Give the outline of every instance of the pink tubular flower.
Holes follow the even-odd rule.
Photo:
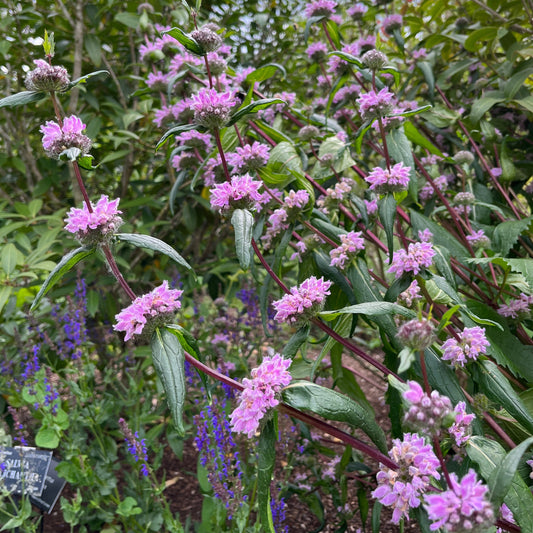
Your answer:
[[[139,54],[141,61],[152,62],[156,62],[165,58],[164,54],[160,48],[157,44],[151,42],[147,42],[139,47]]]
[[[421,299],[420,290],[417,280],[413,280],[410,286],[404,291],[400,294],[396,302],[406,307],[411,308],[416,301]]]
[[[410,427],[425,435],[435,436],[440,435],[441,431],[447,420],[453,412],[452,405],[448,397],[440,395],[437,391],[433,390],[430,395],[424,392],[420,384],[414,381],[407,381],[409,389],[403,393],[403,398],[409,403],[409,407],[404,417],[404,422]]]
[[[388,270],[389,273],[395,273],[395,278],[400,278],[404,272],[411,272],[416,275],[421,271],[423,267],[428,268],[432,265],[432,261],[435,254],[431,243],[419,242],[414,243],[410,243],[407,251],[400,249],[394,253],[392,264]]]
[[[279,300],[273,302],[273,306],[276,311],[274,319],[292,324],[299,323],[304,323],[308,321],[318,313],[322,309],[325,302],[326,296],[330,294],[329,289],[333,283],[322,278],[319,279],[312,275],[300,285],[290,289],[290,293],[286,294]]]
[[[393,14],[388,16],[384,19],[382,23],[382,27],[384,34],[389,35],[395,32],[393,31],[401,28],[403,20],[402,16],[398,14]]]
[[[323,61],[326,57],[328,52],[328,48],[323,42],[317,42],[312,44],[307,48],[306,52],[310,60],[315,62],[319,62]]]
[[[50,65],[45,60],[39,59],[34,61],[36,68],[27,73],[25,80],[25,84],[28,90],[33,91],[63,91],[68,88],[70,81],[67,70],[63,67]]]
[[[203,149],[207,151],[210,151],[212,147],[211,138],[210,134],[205,133],[201,133],[195,130],[182,132],[179,136],[175,137],[177,141],[180,146],[187,146],[193,148]]]
[[[39,129],[43,135],[42,143],[44,149],[50,157],[59,158],[60,154],[64,151],[71,148],[78,148],[82,154],[86,154],[90,150],[92,142],[90,138],[81,133],[86,127],[79,117],[72,115],[63,119],[63,125],[61,126],[57,123],[53,121],[48,121]]]
[[[237,147],[235,153],[227,153],[227,162],[234,167],[234,172],[240,174],[246,172],[254,171],[262,167],[267,163],[269,156],[269,147],[265,144],[255,142],[251,145],[245,145],[242,147]]]
[[[430,478],[441,479],[438,471],[439,461],[430,445],[426,444],[423,438],[416,434],[406,433],[402,441],[394,438],[392,448],[389,452],[389,456],[398,464],[399,470],[393,470],[380,464],[380,470],[377,475],[378,486],[371,495],[385,505],[394,507],[392,518],[393,523],[398,524],[403,516],[408,518],[409,509],[419,507],[421,502],[420,497],[430,486]]]
[[[448,432],[455,442],[456,447],[461,448],[469,439],[471,435],[471,423],[477,417],[473,414],[466,413],[466,406],[465,402],[459,402],[454,409],[455,418],[451,426],[448,428]]]
[[[251,439],[258,429],[260,421],[269,409],[279,404],[277,396],[283,387],[288,385],[292,379],[288,369],[292,363],[292,359],[284,359],[280,354],[276,354],[271,357],[265,357],[260,365],[251,372],[252,379],[244,378],[243,383],[244,388],[240,396],[240,403],[230,416],[232,431],[246,434]]]
[[[383,88],[377,93],[370,91],[367,93],[362,93],[357,100],[361,116],[364,121],[369,120],[385,116],[391,112],[395,103],[395,96],[393,93],[389,92],[387,88]]]
[[[200,90],[197,94],[191,97],[192,103],[191,107],[194,111],[194,118],[195,122],[209,129],[217,129],[223,126],[229,120],[231,111],[237,102],[233,92],[220,93],[213,89],[209,89],[205,88]]]
[[[411,168],[404,165],[400,162],[391,167],[390,170],[383,169],[379,167],[375,168],[366,176],[365,181],[370,184],[369,190],[374,190],[379,194],[383,194],[403,191],[408,187],[410,179],[409,175]]]
[[[477,326],[470,328],[465,328],[460,336],[460,342],[453,338],[448,339],[442,346],[443,354],[441,359],[450,361],[456,367],[464,367],[466,363],[476,360],[480,354],[485,354],[487,348],[490,344],[485,335],[485,329]]]
[[[149,73],[146,83],[148,87],[156,91],[166,91],[170,77],[169,74],[161,72],[162,71],[158,71],[154,73]]]
[[[368,8],[365,4],[361,3],[357,3],[351,7],[347,9],[347,14],[351,16],[354,20],[358,20],[362,18],[362,17],[368,10]]]
[[[475,248],[487,248],[490,244],[490,240],[485,234],[483,230],[479,230],[471,234],[466,236],[466,240]]]
[[[330,0],[314,0],[306,5],[305,10],[305,14],[307,18],[315,17],[319,16],[324,17],[329,17],[334,14],[335,10],[337,6],[337,2]]]
[[[360,251],[364,249],[364,240],[361,236],[363,232],[356,232],[350,231],[349,233],[340,235],[341,242],[340,246],[330,251],[330,255],[331,259],[330,266],[335,266],[342,270],[345,268],[345,263],[353,258]]]
[[[120,199],[110,201],[106,195],[102,195],[99,201],[95,204],[91,203],[93,211],[89,212],[85,203],[81,209],[73,208],[67,213],[65,229],[70,232],[77,235],[75,236],[85,244],[94,244],[105,240],[113,234],[122,223],[122,219],[118,215],[122,212],[117,209]]]
[[[435,195],[435,189],[430,183],[426,183],[420,190],[419,196],[421,201],[426,202]],[[434,185],[439,191],[444,192],[448,187],[449,181],[447,175],[441,175],[433,180]]]
[[[298,191],[291,190],[288,194],[284,199],[284,205],[287,209],[291,209],[295,208],[298,209],[302,209],[308,203],[309,199],[309,193],[305,190],[296,190]]]
[[[436,494],[428,494],[424,496],[425,505],[429,518],[433,522],[430,526],[430,530],[434,531],[442,527],[449,533],[459,533],[466,532],[481,533],[487,530],[494,522],[494,512],[487,496],[490,489],[477,479],[476,472],[471,468],[468,473],[459,481],[455,473],[450,473],[451,486],[446,491]]]
[[[530,316],[533,305],[533,296],[521,293],[519,298],[510,300],[508,304],[501,305],[497,311],[501,316],[508,317],[514,319],[524,319]]]
[[[126,332],[125,339],[126,342],[135,335],[139,335],[144,332],[150,334],[161,319],[163,324],[169,315],[181,307],[181,303],[179,300],[183,291],[175,289],[169,289],[166,279],[162,284],[151,292],[137,298],[128,306],[115,316],[117,323],[112,327],[116,331],[122,331]]]
[[[238,209],[250,209],[254,207],[255,203],[261,200],[261,196],[258,190],[263,185],[261,181],[254,180],[248,173],[242,176],[232,176],[231,182],[226,182],[219,184],[215,184],[211,190],[210,201],[212,208],[216,209],[222,214],[226,214],[229,210]]]

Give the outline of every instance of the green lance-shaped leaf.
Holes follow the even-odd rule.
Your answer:
[[[98,70],[85,75],[74,80],[69,84],[68,89],[70,89],[82,83],[85,83],[88,79],[96,76],[105,75],[107,76],[110,75],[109,71],[105,70]]]
[[[234,228],[235,234],[235,243],[237,256],[240,264],[243,269],[247,269],[250,265],[252,254],[252,249],[251,245],[254,219],[252,213],[245,209],[237,209],[232,213],[231,222]]]
[[[404,132],[406,136],[411,142],[420,146],[426,149],[431,153],[439,156],[440,157],[444,157],[442,153],[435,145],[419,132],[415,125],[409,121],[405,121],[404,124]]]
[[[372,317],[376,316],[391,315],[397,314],[409,318],[416,318],[416,313],[412,310],[391,302],[381,301],[371,301],[364,303],[348,306],[341,309],[322,312],[318,315],[328,320],[331,320],[342,314],[361,314]]]
[[[521,459],[524,454],[530,447],[533,443],[533,437],[530,437],[521,443],[507,454],[503,460],[499,465],[492,473],[489,480],[489,484],[491,488],[491,492],[490,499],[496,509],[499,508],[508,492],[512,483]]]
[[[285,346],[282,352],[282,356],[293,359],[296,354],[298,350],[304,343],[308,339],[310,330],[310,324],[306,324],[299,329],[289,340]]]
[[[45,28],[44,36],[43,49],[46,56],[53,57],[55,53],[55,48],[54,31],[49,34]]]
[[[193,269],[184,258],[169,245],[162,241],[149,235],[120,233],[114,235],[118,240],[129,243],[135,246],[150,249],[154,251],[162,253],[189,270]]]
[[[241,108],[234,113],[231,117],[226,126],[230,126],[234,124],[239,120],[250,114],[255,113],[260,110],[265,109],[275,104],[287,104],[284,100],[277,98],[271,98],[265,99],[256,100],[249,104]]]
[[[169,330],[162,328],[157,328],[151,340],[151,345],[154,367],[166,393],[168,406],[169,406],[177,430],[180,435],[184,434],[182,415],[186,392],[185,385],[184,351],[177,337]]]
[[[79,262],[89,256],[95,253],[96,248],[91,248],[81,247],[65,255],[57,265],[50,273],[35,298],[31,306],[30,310],[33,310],[47,293],[59,280]]]
[[[279,70],[284,78],[287,75],[286,70],[283,66],[276,63],[270,63],[259,68],[247,75],[246,80],[249,83],[257,82],[261,82],[266,80],[270,78]]]
[[[396,209],[397,205],[394,197],[392,194],[388,194],[381,198],[378,205],[379,218],[385,230],[387,239],[389,258],[389,265],[392,261],[393,257],[394,243],[393,239],[394,235],[394,224],[396,213]]]
[[[493,362],[489,360],[481,360],[472,365],[472,376],[486,396],[493,401],[499,404],[527,430],[531,434],[533,434],[533,418],[507,379]]]
[[[177,126],[168,130],[161,138],[158,142],[156,146],[156,151],[168,140],[170,136],[179,134],[186,131],[190,131],[195,129],[201,132],[205,131],[205,128],[196,124],[187,124],[183,125]]]
[[[10,95],[4,98],[0,99],[0,108],[5,107],[14,107],[38,101],[46,97],[46,93],[38,91],[24,91],[14,94]]]
[[[292,383],[282,391],[283,402],[297,409],[310,411],[329,420],[347,423],[365,432],[378,448],[381,451],[385,453],[387,449],[387,444],[384,432],[377,423],[372,412],[352,399],[333,390],[306,381]]]
[[[261,530],[270,533],[275,533],[270,502],[271,501],[270,490],[275,461],[277,435],[277,431],[275,418],[268,421],[264,426],[261,432],[258,445],[258,463],[257,486],[257,493],[259,509],[259,518],[262,528]]]
[[[167,34],[174,38],[182,44],[188,50],[194,54],[200,56],[204,56],[206,53],[202,46],[192,37],[179,28],[175,27],[167,31],[163,32]]]
[[[489,484],[496,482],[496,478],[491,477],[506,458],[506,454],[505,450],[498,442],[479,436],[474,436],[469,439],[466,448],[467,453],[470,459],[476,463],[482,476],[485,480],[489,480]],[[526,484],[516,471],[512,478],[510,485],[504,498],[504,502],[512,512],[515,519],[520,526],[523,533],[533,533],[533,522],[531,519],[531,509],[533,509],[533,496]]]

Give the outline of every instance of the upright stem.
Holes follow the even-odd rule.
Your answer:
[[[135,300],[136,296],[135,294],[122,275],[108,245],[103,245],[102,250],[106,258],[108,264],[113,274],[119,283],[131,299]]]
[[[225,176],[227,181],[230,181],[231,179],[227,163],[222,145],[221,140],[220,133],[218,129],[215,129],[213,132],[218,150],[218,151],[220,155],[223,168]]]

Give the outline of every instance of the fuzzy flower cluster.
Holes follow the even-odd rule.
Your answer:
[[[397,303],[406,307],[411,308],[415,302],[421,300],[420,288],[418,284],[417,280],[413,280],[409,287],[398,296]]]
[[[265,249],[269,248],[274,237],[284,230],[288,228],[290,223],[307,204],[309,200],[309,195],[307,191],[303,190],[291,190],[284,199],[281,207],[275,210],[268,218],[269,225],[265,233],[261,238]]]
[[[459,341],[454,338],[448,339],[442,346],[443,353],[442,360],[450,361],[453,366],[458,367],[464,367],[467,362],[474,361],[482,354],[487,353],[487,348],[490,344],[485,335],[485,329],[478,326],[470,328],[465,328],[461,334]]]
[[[306,52],[310,60],[314,62],[319,62],[324,61],[327,56],[328,50],[327,46],[321,42],[317,42],[312,44],[307,48]]]
[[[508,304],[505,304],[499,307],[497,311],[501,316],[508,317],[514,319],[524,319],[530,316],[533,305],[533,296],[521,293],[519,298],[510,300]]]
[[[240,176],[232,176],[231,181],[213,185],[210,192],[210,201],[212,208],[218,210],[221,214],[225,214],[234,209],[250,209],[254,207],[255,203],[261,200],[261,195],[258,191],[262,185],[261,181],[255,180],[248,174]]]
[[[382,88],[377,94],[374,90],[367,93],[362,93],[357,100],[361,117],[365,121],[374,119],[385,116],[391,112],[395,103],[395,95],[386,88]]]
[[[409,403],[409,407],[404,416],[404,422],[411,428],[425,435],[435,436],[440,434],[442,427],[446,425],[447,421],[452,415],[453,410],[451,402],[449,398],[445,396],[441,396],[437,391],[433,390],[430,395],[424,392],[420,384],[415,381],[407,381],[408,388],[403,394],[403,398]]]
[[[91,147],[91,139],[82,133],[86,126],[79,117],[72,115],[63,120],[62,126],[53,121],[48,121],[39,129],[43,135],[42,143],[44,149],[50,157],[59,158],[60,154],[66,150],[72,148],[78,148],[82,154],[88,153]]]
[[[391,266],[388,270],[389,273],[395,273],[395,277],[399,278],[406,272],[411,272],[416,275],[424,268],[429,268],[432,264],[435,253],[431,243],[425,242],[416,242],[414,243],[410,243],[407,251],[403,249],[397,250],[394,254]]]
[[[421,201],[426,202],[430,199],[435,195],[435,188],[430,183],[426,183],[420,190],[419,195]],[[450,177],[446,175],[441,175],[433,180],[434,185],[440,192],[444,192],[448,188],[449,182]]]
[[[466,240],[475,248],[488,248],[490,245],[490,240],[485,234],[483,230],[478,230],[469,235],[466,236]]]
[[[389,169],[383,169],[379,167],[375,168],[366,176],[365,181],[370,184],[369,189],[374,191],[379,194],[384,194],[398,192],[405,190],[409,184],[410,178],[409,174],[412,169],[401,162],[396,164]]]
[[[81,209],[75,208],[71,208],[65,219],[65,229],[69,232],[75,234],[78,239],[85,245],[89,245],[106,240],[115,233],[118,228],[122,223],[118,206],[120,199],[110,201],[106,195],[102,195],[99,201],[95,204],[91,203],[92,211],[89,211],[85,203]]]
[[[322,278],[319,279],[314,276],[312,276],[296,287],[292,287],[289,293],[284,295],[280,300],[273,302],[273,306],[276,311],[275,321],[287,322],[291,324],[307,322],[313,317],[322,309],[325,302],[326,296],[330,294],[329,289],[333,283]]]
[[[331,259],[330,266],[337,267],[342,270],[345,268],[347,262],[351,260],[358,252],[364,249],[364,240],[361,236],[363,232],[358,232],[350,231],[349,233],[340,235],[341,245],[338,247],[330,251],[330,255]]]
[[[26,75],[25,82],[26,88],[30,91],[63,91],[68,88],[70,81],[68,73],[64,67],[58,66],[53,66],[44,60],[39,59],[34,61],[36,68],[32,70]]]
[[[436,338],[433,327],[430,321],[422,318],[423,319],[413,319],[402,324],[398,330],[397,337],[402,343],[405,346],[415,351],[424,350],[430,346]]]
[[[343,201],[347,195],[351,193],[355,184],[353,180],[348,178],[342,178],[339,182],[335,184],[334,188],[329,188],[326,190],[326,194],[318,198],[317,203],[318,208],[325,214],[329,213],[330,209],[337,207],[339,202]]]
[[[420,496],[430,488],[431,478],[440,479],[440,475],[438,471],[439,461],[430,445],[426,444],[424,439],[415,433],[407,433],[402,440],[394,439],[392,448],[389,452],[389,457],[399,465],[399,470],[393,470],[380,464],[380,470],[377,475],[378,487],[373,491],[372,496],[380,501],[383,505],[393,507],[392,523],[398,524],[403,517],[408,517],[409,509],[419,507],[421,503]]]
[[[488,530],[494,522],[494,512],[488,498],[489,488],[478,479],[475,471],[472,469],[459,481],[455,473],[450,473],[451,488],[438,494],[428,494],[424,496],[426,509],[429,517],[433,522],[430,526],[430,530],[434,531],[443,528],[449,533],[481,533]]]
[[[403,19],[401,15],[397,14],[391,14],[383,19],[382,23],[382,27],[383,31],[386,35],[390,35],[396,30],[400,29],[402,25]]]
[[[159,322],[164,323],[169,315],[181,307],[180,297],[183,291],[175,289],[170,289],[166,280],[161,285],[145,295],[138,297],[128,306],[115,316],[117,323],[112,327],[116,331],[125,331],[125,341],[127,341],[135,335],[139,335],[144,332],[151,335],[153,329],[159,325]]]
[[[233,431],[244,433],[251,439],[258,429],[260,421],[269,409],[278,405],[279,401],[276,397],[283,387],[287,386],[292,379],[288,369],[292,363],[292,359],[284,359],[280,354],[276,354],[271,357],[265,357],[262,363],[251,372],[252,379],[243,379],[244,388],[240,396],[240,402],[238,406],[231,414],[230,421]]]
[[[474,414],[466,412],[466,406],[465,402],[459,402],[454,409],[455,418],[452,424],[448,429],[448,433],[454,440],[457,451],[468,441],[471,435],[471,427],[472,421],[476,418]]]
[[[195,95],[191,97],[192,102],[191,106],[194,111],[194,121],[210,130],[221,128],[229,120],[231,111],[238,102],[233,92],[220,93],[213,89],[206,88],[201,90]]]
[[[354,20],[358,20],[362,18],[364,14],[368,11],[368,7],[365,4],[361,3],[357,3],[347,9],[347,14],[351,16]]]
[[[323,17],[330,17],[335,13],[335,9],[337,6],[337,2],[330,0],[314,0],[306,5],[305,10],[305,14],[307,18],[316,17],[320,16]]]
[[[233,166],[233,171],[239,174],[254,171],[262,167],[267,163],[269,156],[269,147],[265,144],[260,143],[256,141],[251,145],[245,145],[241,147],[237,147],[235,152],[227,154],[227,160],[229,164]]]

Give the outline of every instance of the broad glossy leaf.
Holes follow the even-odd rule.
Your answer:
[[[484,96],[474,102],[472,106],[470,114],[470,118],[473,123],[477,123],[482,118],[484,114],[488,111],[495,105],[506,100],[505,94],[501,91],[489,91],[484,94]]]
[[[251,246],[254,218],[250,211],[243,209],[237,209],[232,213],[231,224],[233,225],[235,233],[235,242],[237,257],[242,268],[246,270],[250,265],[252,254],[252,248]]]
[[[480,472],[484,479],[490,482],[492,474],[505,458],[506,453],[503,447],[497,442],[493,440],[478,436],[470,437],[466,449],[468,455],[478,466]],[[512,512],[515,519],[522,529],[522,533],[533,533],[533,522],[531,519],[531,509],[533,509],[533,496],[527,486],[518,473],[515,473],[508,491],[503,500]]]
[[[96,248],[88,248],[82,247],[70,252],[64,256],[47,278],[36,296],[31,306],[30,310],[33,310],[47,293],[59,280],[79,262],[89,256],[95,253]]]
[[[162,253],[189,270],[193,269],[182,256],[169,245],[158,239],[148,235],[119,233],[114,236],[121,241],[126,242],[135,246],[150,249],[154,251]]]
[[[168,406],[169,406],[177,430],[180,435],[184,435],[184,429],[182,415],[186,392],[185,383],[184,358],[184,351],[176,335],[164,328],[157,328],[151,340],[151,345],[154,367],[166,393]]]
[[[282,390],[282,398],[285,403],[297,409],[310,411],[329,420],[346,423],[365,432],[382,453],[387,451],[387,444],[384,432],[377,423],[372,412],[350,398],[328,388],[322,387],[311,382],[304,381],[292,383]]]

